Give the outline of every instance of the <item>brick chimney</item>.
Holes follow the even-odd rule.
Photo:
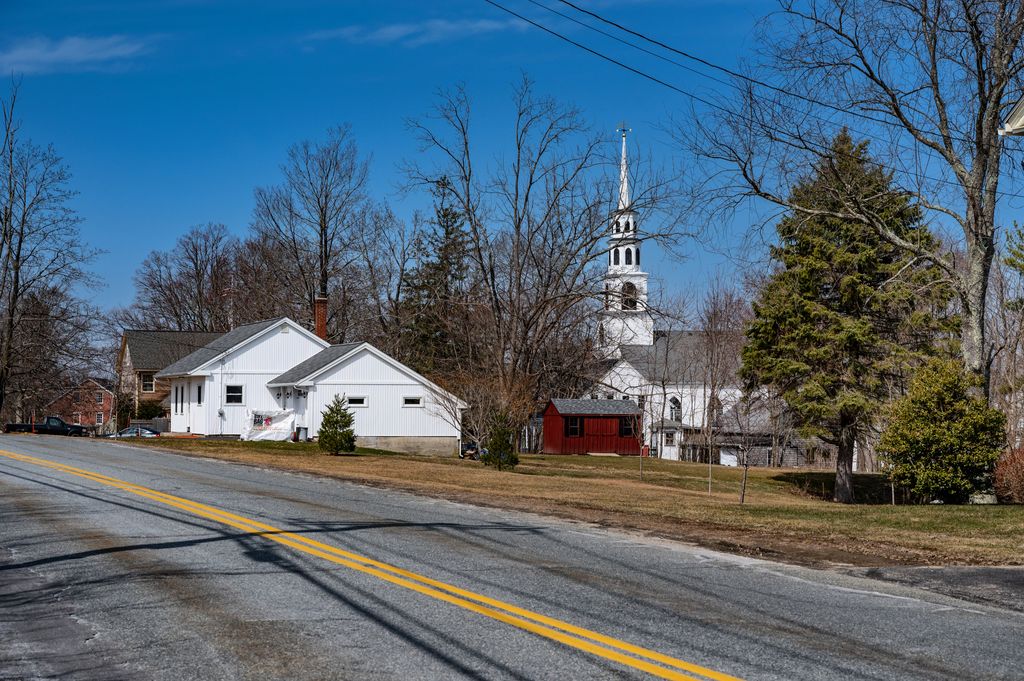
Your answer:
[[[321,296],[317,296],[314,300],[314,310],[315,332],[317,336],[324,340],[327,340],[327,305],[328,301],[327,297]]]

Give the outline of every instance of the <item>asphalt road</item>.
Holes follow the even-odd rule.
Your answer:
[[[133,448],[104,441],[4,435],[0,444],[0,679],[402,679],[622,679],[626,678],[769,679],[1024,679],[1024,614],[955,600],[902,585],[742,558],[528,514],[484,509],[330,480]]]

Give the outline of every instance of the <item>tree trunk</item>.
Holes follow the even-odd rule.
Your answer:
[[[856,437],[856,430],[852,424],[843,419],[840,426],[838,452],[836,464],[836,474],[834,496],[835,501],[841,503],[854,503],[852,472]]]
[[[961,301],[963,306],[963,318],[961,324],[961,334],[962,350],[965,370],[981,379],[981,386],[976,390],[980,396],[988,397],[990,365],[986,340],[985,322],[988,284],[993,254],[992,244],[968,246],[967,271],[963,274],[962,281]]]

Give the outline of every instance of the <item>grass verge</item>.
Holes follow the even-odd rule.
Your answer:
[[[638,458],[523,456],[515,472],[498,472],[473,462],[450,458],[419,457],[365,449],[343,456],[327,456],[313,444],[160,438],[129,443],[189,454],[327,476],[487,506],[537,512],[693,542],[710,548],[803,564],[904,565],[1024,565],[1024,506],[890,506],[879,502],[844,506],[823,500],[831,494],[831,474],[791,469],[750,469],[744,505],[738,503],[742,469],[714,466],[712,472],[712,493],[707,490],[708,466],[646,459],[641,481]],[[858,499],[877,502],[888,498],[888,488],[882,475],[862,474],[854,476]]]

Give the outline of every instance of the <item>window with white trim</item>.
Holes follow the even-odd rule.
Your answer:
[[[96,391],[95,394],[95,400],[96,404],[102,404],[103,402],[103,392],[101,391]]]
[[[201,406],[203,402],[203,384],[198,384],[197,387],[197,401],[196,399],[197,405]]]
[[[404,396],[403,399],[403,407],[423,407],[423,398],[420,396]]]
[[[103,425],[104,421],[104,413],[102,412],[96,412],[96,416],[95,423],[97,425]]]
[[[240,405],[244,404],[244,387],[241,385],[225,385],[225,404],[230,405]]]
[[[80,412],[76,412],[71,416],[73,416],[72,420],[74,425],[81,425],[81,414]]]
[[[362,408],[368,406],[368,398],[364,396],[346,396],[346,406],[351,407],[355,407]]]
[[[142,392],[147,393],[155,392],[155,381],[153,373],[140,373]]]

